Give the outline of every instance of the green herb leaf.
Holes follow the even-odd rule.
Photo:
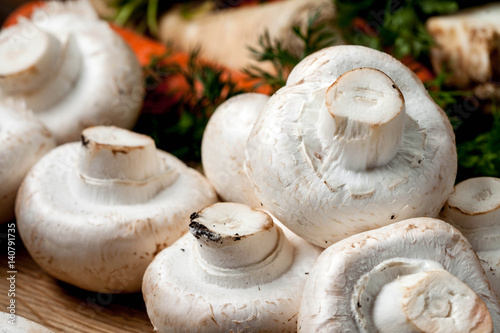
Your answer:
[[[210,116],[220,104],[229,98],[243,92],[236,88],[230,77],[226,78],[222,69],[217,66],[201,63],[198,58],[199,50],[195,50],[190,55],[186,70],[175,64],[162,65],[165,57],[153,59],[149,65],[144,68],[146,75],[146,87],[156,87],[154,83],[159,83],[173,75],[181,76],[188,85],[188,89],[174,105],[166,105],[164,110],[153,113],[142,113],[134,130],[151,136],[155,140],[157,147],[173,154],[184,161],[191,161],[199,163],[201,159],[201,142],[205,128]],[[164,91],[152,90],[148,91],[146,102],[151,101],[155,108],[161,105],[161,101],[167,98]],[[158,94],[162,95],[156,99]]]
[[[411,55],[416,58],[427,55],[433,42],[425,27],[425,22],[431,15],[454,13],[459,7],[457,1],[441,0],[409,0],[405,1],[385,0],[362,1],[340,0],[335,0],[339,15],[339,24],[342,28],[344,39],[350,43],[363,45],[381,50],[389,48],[396,57],[402,57],[406,55]],[[362,18],[370,29],[374,31],[374,34],[369,34],[352,24],[355,18]]]
[[[487,176],[498,177],[500,174],[500,108],[495,104],[492,111],[493,124],[490,130],[480,134],[472,140],[461,143],[457,145],[458,159],[459,167],[463,169],[462,173],[471,177],[478,176]]]
[[[331,27],[324,23],[318,22],[320,12],[315,12],[309,17],[305,29],[301,29],[298,25],[292,26],[292,31],[302,42],[302,49],[299,51],[292,51],[285,48],[282,41],[278,39],[272,40],[267,30],[259,38],[259,48],[248,47],[255,59],[260,62],[270,61],[273,67],[273,71],[268,72],[256,66],[249,66],[243,70],[251,79],[261,79],[261,84],[265,84],[271,87],[275,91],[285,85],[289,73],[299,62],[307,56],[325,47],[333,45],[336,39],[336,34]]]

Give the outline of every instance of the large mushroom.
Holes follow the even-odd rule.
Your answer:
[[[137,120],[144,95],[142,71],[133,53],[123,40],[112,30],[106,22],[98,20],[90,4],[86,1],[72,1],[65,3],[54,0],[35,10],[30,21],[22,18],[17,25],[3,29],[0,33],[0,102],[12,99],[24,104],[35,112],[39,118],[53,133],[58,143],[77,141],[83,128],[98,125],[113,125],[126,128],[132,128]]]
[[[305,287],[298,322],[299,332],[378,332],[382,333],[403,332],[498,332],[500,328],[500,304],[488,281],[474,250],[463,235],[447,223],[433,218],[414,218],[352,236],[333,245],[324,251],[317,260]]]
[[[142,289],[149,317],[158,332],[209,332],[224,331],[295,332],[300,301],[305,281],[319,253],[319,249],[287,230],[282,230],[268,213],[235,203],[217,203],[191,215],[190,232],[156,257],[145,273]]]
[[[453,132],[447,116],[431,99],[420,80],[402,63],[385,53],[359,46],[337,46],[324,49],[307,57],[293,69],[285,86],[273,95],[260,114],[252,130],[247,145],[247,169],[257,196],[265,207],[295,233],[319,246],[326,247],[348,236],[412,217],[423,216],[436,217],[452,190],[457,168],[457,158]]]
[[[456,185],[453,193],[451,194],[440,215],[441,218],[456,227],[470,242],[480,259],[486,273],[495,292],[500,296],[500,246],[499,242],[500,220],[500,179],[491,177],[480,177],[466,180]]]
[[[8,107],[0,106],[0,185],[0,223],[6,222],[14,217],[14,210],[15,198],[19,187],[26,174],[32,166],[46,153],[56,145],[51,133],[39,122],[33,114],[13,104]]]
[[[242,203],[253,207],[260,206],[260,202],[255,195],[244,165],[246,144],[248,137],[260,111],[265,105],[269,99],[267,95],[255,93],[247,93],[232,97],[219,106],[209,120],[204,133],[202,143],[202,157],[203,169],[208,180],[212,183],[222,200],[230,202]]]
[[[101,292],[134,292],[140,290],[142,278],[147,266],[159,251],[170,245],[187,231],[185,219],[192,211],[216,202],[216,193],[203,176],[168,153],[156,149],[153,140],[149,137],[114,127],[93,127],[83,131],[80,143],[70,143],[54,149],[37,163],[26,177],[19,191],[16,203],[16,214],[19,233],[27,249],[36,262],[50,275],[84,289]]]

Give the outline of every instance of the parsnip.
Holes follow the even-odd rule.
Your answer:
[[[301,42],[298,37],[294,35],[291,28],[295,25],[305,27],[309,18],[316,13],[320,13],[317,22],[318,24],[326,22],[333,25],[336,12],[332,0],[286,0],[288,1],[273,2],[255,6],[227,9],[200,13],[191,18],[186,18],[178,5],[161,17],[159,24],[159,36],[162,41],[172,43],[174,48],[187,52],[197,47],[201,47],[201,54],[204,58],[234,69],[241,69],[251,64],[267,70],[271,69],[269,63],[257,63],[252,57],[248,47],[257,47],[260,36],[267,30],[272,40],[277,39],[282,40],[286,49],[296,53],[301,51]]]
[[[497,3],[460,12],[455,15],[434,17],[428,20],[427,29],[434,39],[436,44],[431,53],[431,59],[433,66],[439,73],[443,68],[453,74],[448,81],[453,85],[463,87],[497,81],[500,76],[499,66],[500,62],[500,4]]]

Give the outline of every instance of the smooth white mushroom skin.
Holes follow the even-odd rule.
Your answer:
[[[88,1],[71,1],[66,3],[60,2],[48,2],[42,7],[35,10],[30,20],[20,19],[18,24],[0,31],[0,103],[12,99],[33,110],[54,135],[59,144],[78,140],[81,131],[87,127],[98,125],[114,125],[126,128],[132,128],[137,120],[144,95],[142,72],[135,55],[121,38],[103,21],[99,21]]]
[[[252,184],[248,177],[244,164],[246,144],[253,125],[260,111],[265,105],[269,99],[267,95],[255,93],[246,93],[230,98],[219,106],[211,117],[206,127],[203,137],[201,150],[203,167],[206,177],[212,184],[223,201],[242,203],[254,207],[260,207],[260,202],[254,193]]]
[[[259,115],[247,142],[246,166],[256,194],[263,206],[295,233],[316,245],[326,247],[348,236],[417,216],[435,217],[452,191],[457,169],[457,157],[453,131],[446,115],[433,101],[418,78],[404,65],[385,53],[359,46],[336,46],[321,50],[307,57],[292,70],[285,86],[273,95]]]
[[[19,233],[26,247],[33,258],[46,272],[58,279],[88,290],[111,293],[140,291],[142,276],[149,263],[160,250],[170,245],[187,231],[185,220],[192,211],[217,201],[216,193],[204,177],[168,153],[155,149],[153,141],[148,137],[119,128],[102,126],[87,129],[82,133],[82,142],[67,144],[54,149],[33,167],[21,186],[16,203],[16,215]]]
[[[46,153],[55,146],[55,141],[51,133],[36,118],[33,114],[14,105],[12,105],[6,108],[0,105],[0,216],[0,223],[6,222],[14,217],[14,211],[15,197],[23,179],[33,165]]]
[[[456,227],[469,241],[480,259],[494,291],[500,296],[500,185],[500,179],[491,177],[479,177],[469,179],[462,182],[455,186],[455,191],[451,194],[440,215],[441,218]]]
[[[191,215],[190,233],[178,240],[175,244],[161,252],[150,265],[145,273],[142,289],[149,317],[157,332],[186,332],[243,331],[296,332],[297,314],[304,283],[320,250],[287,230],[282,230],[268,214],[238,203],[217,203]]]
[[[52,333],[54,332],[34,322],[18,315],[2,312],[0,312],[0,332],[4,333]]]
[[[413,218],[346,238],[326,249],[317,260],[305,287],[298,322],[299,332],[498,332],[500,328],[500,304],[472,247],[459,231],[443,221],[431,218]]]

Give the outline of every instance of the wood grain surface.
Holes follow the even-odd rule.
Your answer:
[[[80,333],[141,332],[154,332],[149,320],[146,312],[142,294],[115,295],[98,293],[85,291],[54,279],[49,276],[33,261],[24,247],[18,234],[16,234],[15,254],[15,263],[17,272],[15,282],[15,294],[16,314],[34,321],[56,332],[71,333],[75,332]],[[9,286],[8,275],[7,236],[7,224],[2,224],[0,228],[0,245],[2,249],[0,261],[0,299],[1,311],[8,312],[7,306],[12,298],[8,296]]]

